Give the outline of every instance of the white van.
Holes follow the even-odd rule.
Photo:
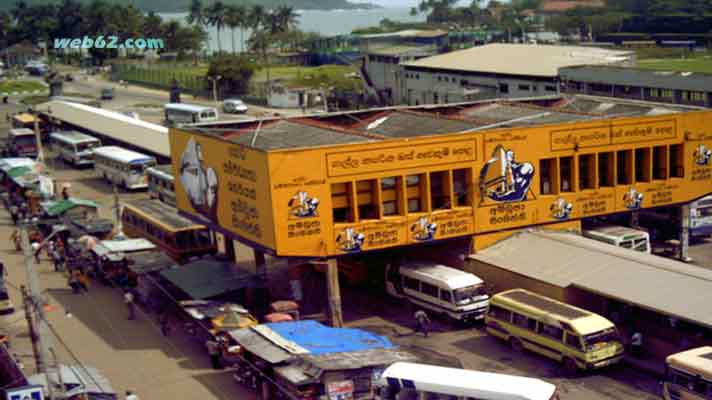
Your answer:
[[[588,229],[583,230],[583,236],[620,247],[621,247],[651,254],[650,236],[648,232],[626,227],[614,225],[598,225]]]
[[[455,268],[429,262],[410,262],[400,266],[389,265],[386,269],[386,289],[389,294],[398,298],[406,298],[411,302],[423,308],[439,313],[446,314],[455,320],[467,323],[484,318],[489,306],[489,298],[483,281],[475,275]]]
[[[54,132],[50,136],[59,152],[59,156],[66,161],[71,163],[76,166],[85,165],[90,165],[94,163],[94,156],[92,148],[101,147],[101,141],[97,138],[75,131]]]

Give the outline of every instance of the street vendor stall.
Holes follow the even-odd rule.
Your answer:
[[[60,399],[67,400],[118,400],[118,395],[111,385],[108,379],[97,369],[92,367],[81,365],[59,365],[59,374],[55,371],[48,372],[48,374],[40,374],[31,376],[28,380],[32,384],[41,385],[45,388],[45,392],[49,393],[48,383],[47,379],[49,374],[50,382],[61,382],[64,386],[62,390],[63,395]],[[57,392],[56,388],[53,389]]]
[[[126,254],[127,267],[137,278],[137,285],[133,288],[138,301],[151,306],[151,310],[166,312],[168,301],[165,294],[157,284],[157,277],[161,271],[168,269],[176,265],[174,260],[165,253],[158,251],[153,251],[149,252],[133,253]]]
[[[303,399],[323,398],[370,399],[374,397],[374,381],[385,367],[397,361],[417,361],[415,356],[396,347],[385,337],[361,329],[331,328],[314,321],[300,321],[264,324],[229,332],[241,349],[240,362],[234,377],[238,382],[258,389],[261,399],[289,397]]]
[[[94,201],[73,197],[67,199],[46,201],[41,204],[42,211],[44,216],[57,218],[65,216],[85,219],[97,216],[100,205]]]
[[[128,268],[127,254],[134,254],[138,253],[143,254],[157,250],[156,246],[148,240],[139,238],[140,239],[110,240],[103,240],[98,242],[92,247],[90,251],[93,258],[93,275],[100,281],[105,284],[126,287],[136,287],[138,284],[137,279],[131,279],[133,275]]]

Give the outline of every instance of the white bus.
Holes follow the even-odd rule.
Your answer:
[[[174,206],[176,205],[174,179],[173,174],[172,165],[169,164],[152,167],[147,169],[148,179],[148,188],[150,197]]]
[[[389,294],[398,298],[406,298],[411,302],[423,308],[439,313],[443,313],[458,321],[466,323],[484,318],[489,306],[489,298],[483,281],[475,275],[458,269],[428,262],[411,262],[398,266],[388,265],[386,269],[386,289]]]
[[[633,250],[647,253],[651,253],[650,236],[648,232],[626,227],[614,225],[598,225],[588,229],[583,229],[583,236],[620,247]]]
[[[218,112],[216,108],[204,106],[179,103],[169,103],[164,105],[165,119],[166,123],[170,126],[216,121],[218,120]]]
[[[94,160],[93,149],[101,146],[100,140],[94,137],[75,131],[54,132],[50,136],[59,153],[59,157],[76,166],[93,164]]]
[[[385,369],[376,384],[379,388],[381,400],[427,400],[431,399],[456,400],[559,400],[558,391],[555,385],[539,379],[478,371],[403,362],[397,362]]]
[[[690,204],[690,235],[694,238],[712,236],[712,194],[695,201]]]
[[[129,150],[116,146],[106,146],[94,148],[94,167],[98,174],[104,178],[107,182],[119,185],[127,189],[134,189],[147,188],[148,184],[146,169],[156,165],[156,161],[153,157]]]

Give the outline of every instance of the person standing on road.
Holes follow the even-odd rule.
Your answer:
[[[41,250],[40,243],[36,241],[33,241],[31,245],[34,256],[36,263],[36,264],[40,264],[40,252]]]
[[[80,292],[80,286],[78,278],[78,275],[76,270],[72,270],[69,275],[68,282],[68,284],[71,288],[74,294],[79,294]]]
[[[55,246],[52,246],[51,254],[50,255],[53,262],[55,272],[61,272],[63,269],[63,258],[60,251],[58,246],[54,245]]]
[[[9,211],[14,225],[17,225],[19,217],[19,208],[16,204],[12,204],[11,206],[10,204]]]
[[[221,361],[221,351],[220,344],[213,338],[211,338],[206,341],[206,345],[210,358],[213,369],[217,370],[222,368]]]
[[[634,332],[631,338],[631,351],[633,356],[637,358],[641,356],[642,352],[643,340],[643,334],[638,331],[634,331]]]
[[[169,326],[168,318],[165,312],[161,312],[158,319],[159,325],[163,336],[169,336],[170,330],[170,324]]]
[[[424,334],[424,337],[428,337],[429,329],[431,321],[427,315],[424,310],[419,310],[415,312],[414,317],[416,321],[416,333],[420,332]]]
[[[130,320],[134,320],[135,318],[135,308],[134,297],[133,293],[129,290],[126,290],[124,296],[124,301],[127,306],[128,310],[128,319]]]

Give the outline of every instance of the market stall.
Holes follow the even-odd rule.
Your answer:
[[[98,241],[90,250],[93,260],[92,266],[93,274],[98,280],[107,285],[115,285],[121,287],[134,287],[138,286],[138,276],[128,268],[127,254],[146,254],[152,252],[157,251],[157,247],[151,242],[145,239],[141,238],[137,239],[111,240]]]

